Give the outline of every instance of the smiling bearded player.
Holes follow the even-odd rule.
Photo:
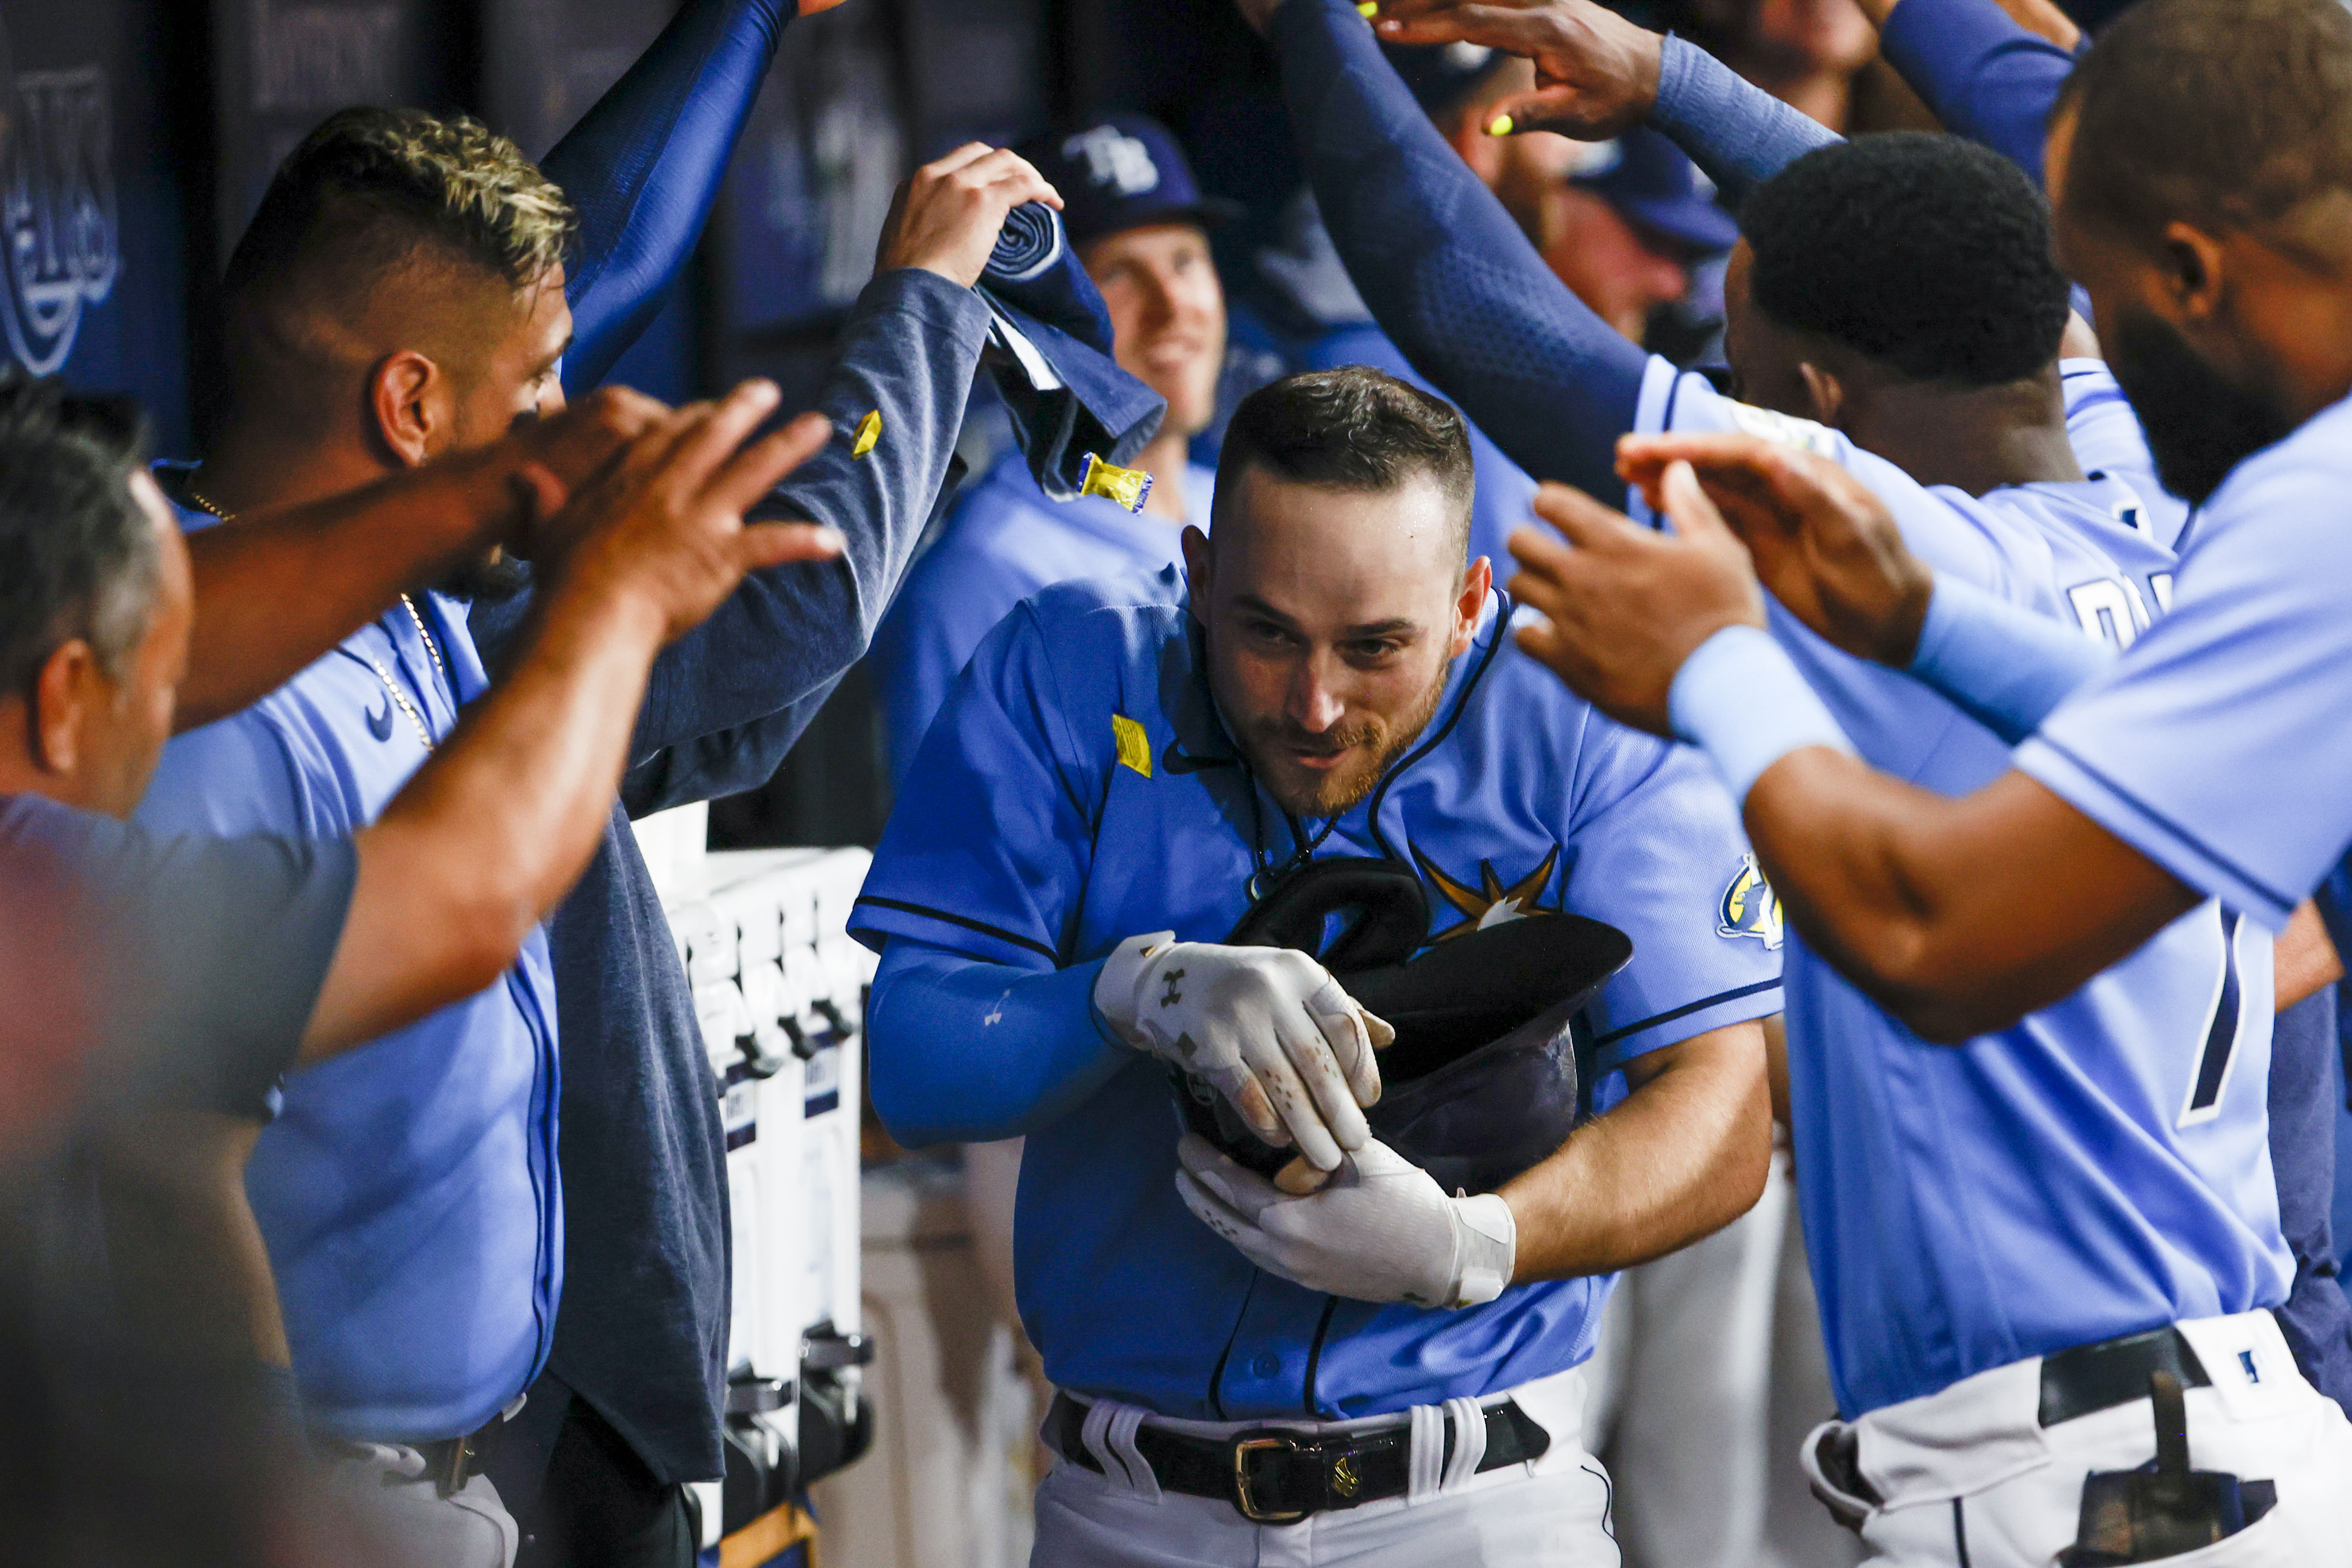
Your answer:
[[[1464,423],[1450,406],[1376,371],[1357,368],[1287,378],[1242,403],[1223,448],[1214,536],[1186,535],[1188,571],[1054,586],[1023,603],[981,644],[915,759],[850,928],[883,953],[869,1021],[876,1106],[910,1144],[1027,1134],[1015,1261],[1024,1321],[1060,1389],[1045,1431],[1061,1459],[1040,1490],[1035,1563],[1553,1563],[1566,1545],[1609,1562],[1606,1479],[1578,1441],[1583,1361],[1614,1270],[1678,1248],[1744,1212],[1762,1187],[1769,1138],[1759,1023],[1779,1006],[1778,955],[1720,910],[1746,852],[1716,789],[1686,753],[1612,725],[1502,646],[1513,611],[1483,559],[1465,564],[1471,467]],[[1389,1030],[1313,956],[1228,936],[1328,873],[1345,877],[1370,868],[1442,911],[1404,940],[1428,948],[1402,971],[1576,929],[1630,933],[1633,958],[1597,990],[1577,1030],[1587,1095],[1607,1113],[1556,1133],[1518,1168],[1434,1179],[1382,1140],[1419,1085],[1371,1056]],[[1222,1087],[1220,1105],[1335,1176],[1296,1197],[1180,1127],[1170,1061]],[[1478,1149],[1527,1131],[1507,1108],[1475,1130]],[[1339,955],[1371,915],[1324,950],[1356,986]]]

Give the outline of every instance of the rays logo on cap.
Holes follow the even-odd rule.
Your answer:
[[[1782,945],[1784,934],[1781,907],[1752,852],[1744,856],[1740,866],[1727,887],[1718,904],[1718,936],[1729,939],[1751,937],[1759,941],[1769,950],[1778,950]]]
[[[1111,187],[1120,197],[1132,197],[1156,189],[1161,183],[1161,174],[1145,142],[1107,123],[1072,136],[1063,145],[1064,157],[1086,160],[1092,183]]]
[[[5,288],[0,288],[0,317],[13,357],[36,375],[54,372],[71,353],[85,308],[101,304],[110,295],[120,267],[119,233],[110,156],[110,101],[106,76],[99,67],[16,74],[5,33],[0,33],[0,252]]]

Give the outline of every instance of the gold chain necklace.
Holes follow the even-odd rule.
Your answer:
[[[430,753],[437,747],[425,716],[379,660],[370,653],[366,659],[394,702],[414,725],[425,749]],[[446,685],[449,679],[436,647],[417,608],[404,591],[399,597],[424,643],[435,672]],[[182,488],[190,500],[224,524],[233,523],[236,516],[204,497],[192,484],[184,480]]]

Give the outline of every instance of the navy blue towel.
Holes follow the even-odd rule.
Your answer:
[[[1113,362],[1111,326],[1102,298],[1066,240],[1057,214],[1038,203],[1013,208],[977,288],[993,316],[987,363],[1037,483],[1049,497],[1064,501],[1080,495],[1090,456],[1124,466],[1151,440],[1166,413],[1164,400]]]

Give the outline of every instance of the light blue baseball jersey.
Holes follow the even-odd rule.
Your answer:
[[[1834,1384],[1847,1416],[1936,1392],[1958,1379],[2017,1359],[2184,1319],[2277,1305],[2287,1296],[2294,1264],[2280,1228],[2265,1113],[2273,1000],[2269,936],[2220,904],[2206,903],[2063,1001],[1956,1048],[1921,1042],[1791,934],[1787,951],[1787,1028],[1801,1198]],[[1640,430],[1741,429],[1801,444],[1843,463],[1890,506],[1912,549],[1933,566],[2126,648],[2165,629],[2184,507],[2157,486],[2138,428],[2102,365],[2072,361],[2063,368],[2070,432],[2089,480],[2008,486],[1974,498],[1948,486],[1927,488],[1823,427],[1739,405],[1655,361],[1643,388]],[[1991,732],[1916,681],[1836,652],[1774,605],[1772,628],[1873,767],[1948,796],[1976,790],[2010,767],[2010,749]]]
[[[2183,555],[2170,613],[2108,671],[2069,698],[2017,752],[2017,766],[2179,878],[2275,929],[2310,894],[2352,840],[2352,529],[2344,516],[2352,495],[2352,399],[2322,411],[2286,439],[2241,463],[2201,509]]]
[[[557,1007],[546,933],[535,928],[499,982],[368,1045],[288,1077],[278,1116],[260,1134],[247,1169],[247,1191],[272,1260],[306,1421],[320,1430],[358,1440],[419,1440],[459,1436],[487,1423],[535,1377],[550,1351],[562,1273],[562,1193],[556,1164]],[[166,747],[137,820],[154,831],[346,841],[376,819],[428,754],[415,719],[438,741],[488,684],[461,602],[422,591],[412,596],[435,641],[429,652],[405,609],[396,606],[248,709],[176,737]],[[211,520],[183,510],[189,527]]]
[[[1168,928],[1185,940],[1222,941],[1249,904],[1253,873],[1311,845],[1315,855],[1388,855],[1420,869],[1439,933],[1565,909],[1612,924],[1632,936],[1635,955],[1585,1013],[1604,1072],[1636,1055],[1779,1009],[1779,965],[1738,824],[1697,755],[1610,723],[1507,645],[1508,600],[1494,594],[1427,731],[1364,802],[1324,824],[1293,821],[1255,783],[1213,709],[1181,573],[1172,566],[1149,577],[1058,585],[1026,601],[981,644],[917,756],[849,926],[868,946],[908,940],[1029,976],[1097,966],[1125,936]],[[1261,1273],[1184,1208],[1173,1187],[1180,1123],[1165,1065],[1119,1046],[1106,1082],[1067,1114],[1030,1130],[1020,1182],[1014,1248],[1023,1319],[1055,1384],[1184,1417],[1357,1416],[1508,1388],[1582,1362],[1613,1276],[1518,1286],[1483,1307],[1451,1312],[1338,1299]],[[989,1051],[1033,1052],[1011,1020]],[[887,957],[872,1016],[887,1017]]]
[[[1090,496],[1058,504],[1044,495],[1021,452],[1013,451],[956,504],[940,538],[916,563],[875,636],[871,653],[882,703],[892,779],[901,781],[925,732],[975,646],[1017,602],[1046,586],[1071,579],[1117,577],[1181,562],[1181,525],[1159,514],[1134,514],[1108,498]],[[1182,476],[1188,520],[1207,530],[1213,495],[1214,471],[1189,464]]]

